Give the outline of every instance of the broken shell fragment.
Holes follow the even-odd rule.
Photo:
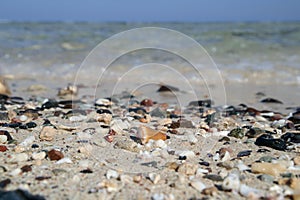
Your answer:
[[[146,126],[141,125],[138,129],[137,136],[138,140],[139,138],[142,144],[146,144],[150,139],[155,140],[164,140],[168,139],[168,137],[165,133],[158,131],[157,131]]]

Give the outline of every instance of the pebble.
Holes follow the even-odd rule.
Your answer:
[[[239,160],[237,164],[235,166],[240,172],[250,170],[250,169],[251,168],[246,165],[240,160]]]
[[[253,163],[251,167],[251,171],[254,173],[258,173],[267,174],[274,176],[279,176],[280,174],[285,172],[287,168],[284,165],[276,163]]]
[[[142,100],[140,104],[144,106],[150,107],[154,105],[153,101],[150,99],[146,99]]]
[[[71,159],[67,157],[65,157],[60,159],[55,163],[58,164],[65,164],[63,163],[72,164],[73,163]]]
[[[53,149],[51,150],[47,153],[48,156],[51,161],[54,160],[59,160],[63,158],[64,156],[62,152],[58,150]]]
[[[191,186],[197,190],[197,191],[202,192],[206,187],[204,183],[198,180],[192,180],[190,184]]]
[[[241,128],[234,128],[236,129],[231,130],[229,134],[228,135],[228,136],[235,137],[235,138],[242,139],[245,135],[244,130]]]
[[[116,179],[119,177],[119,173],[117,171],[110,169],[106,172],[106,178],[109,179],[113,179],[111,178]]]
[[[31,159],[37,160],[41,160],[45,158],[46,157],[46,153],[43,151],[36,153],[34,152],[31,157],[33,158]]]
[[[12,155],[10,159],[9,160],[10,163],[15,163],[27,161],[29,157],[28,154],[24,153],[20,153]]]
[[[57,134],[57,130],[51,126],[47,126],[43,127],[40,133],[39,138],[42,140],[48,141],[52,141]]]
[[[240,185],[241,184],[240,181],[239,175],[235,173],[231,173],[223,180],[222,187],[225,190],[230,190],[239,191]]]
[[[202,177],[205,178],[209,179],[213,181],[218,181],[219,182],[223,181],[223,179],[220,175],[214,174],[208,174]]]
[[[285,141],[283,139],[277,138],[279,139],[274,139],[272,135],[264,134],[263,134],[256,139],[255,144],[259,146],[264,146],[269,147],[274,149],[283,151],[286,150],[287,146]]]
[[[152,197],[151,195],[151,200],[165,200],[165,195],[161,193],[155,193]]]
[[[252,150],[245,150],[240,152],[237,154],[237,156],[238,158],[247,156],[251,155]]]
[[[218,191],[218,190],[215,186],[211,186],[213,187],[210,187],[203,189],[201,193],[205,195],[210,195],[211,196],[215,195]]]
[[[7,136],[5,135],[0,135],[0,143],[2,143],[2,144],[7,142]]]
[[[17,176],[21,174],[22,172],[23,171],[19,168],[17,168],[12,171],[10,173],[11,176]]]
[[[194,164],[187,162],[186,162],[182,164],[178,167],[177,172],[187,175],[194,175],[196,172],[198,168],[198,166]]]
[[[274,179],[274,177],[270,175],[266,174],[261,174],[263,175],[259,175],[258,178],[260,180],[264,182],[271,183],[273,183]]]
[[[241,184],[240,187],[239,191],[242,196],[246,197],[250,197],[251,194],[252,199],[258,199],[263,196],[263,195],[262,191],[248,186],[244,184]]]
[[[186,157],[188,159],[194,158],[195,157],[195,153],[193,151],[189,150],[184,150],[186,151],[183,151],[179,153],[179,157]]]
[[[0,152],[4,152],[8,150],[8,148],[4,145],[0,145]]]
[[[153,184],[157,184],[161,179],[161,178],[160,174],[153,173],[149,173],[148,178],[149,176],[149,178],[152,182]]]

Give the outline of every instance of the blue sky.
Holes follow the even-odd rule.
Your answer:
[[[206,0],[117,0],[0,0],[0,20],[35,21],[126,21],[130,22],[159,21],[226,21],[282,21],[295,20],[300,21],[300,0]]]

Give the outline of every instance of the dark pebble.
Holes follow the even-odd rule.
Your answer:
[[[22,172],[25,173],[23,172],[28,172],[32,171],[32,169],[31,165],[23,165],[25,166],[21,167]]]
[[[130,108],[129,107],[128,112],[132,112],[143,115],[144,114],[148,112],[143,108],[137,107],[139,108]]]
[[[230,138],[226,136],[223,137],[217,141],[222,142],[224,141],[227,142],[231,141],[230,140]]]
[[[241,128],[236,128],[232,130],[231,130],[229,134],[227,135],[229,136],[241,139],[245,136],[244,130]]]
[[[43,109],[41,110],[53,108],[57,108],[59,106],[57,101],[55,100],[48,100],[48,101],[43,104],[42,104],[41,108]]]
[[[49,176],[39,176],[35,178],[35,180],[39,181],[48,180],[46,179],[51,179],[51,177]]]
[[[83,169],[85,170],[81,170],[80,173],[88,174],[87,173],[89,174],[94,172],[90,169]]]
[[[161,85],[159,89],[158,88],[157,92],[174,92],[179,91],[179,89],[173,86],[165,85]]]
[[[264,99],[263,99],[259,102],[264,103],[270,103],[283,104],[283,102],[279,100],[272,98],[266,98]]]
[[[39,148],[39,145],[37,144],[32,144],[31,148]]]
[[[209,163],[205,161],[202,161],[198,163],[201,165],[206,166],[208,167],[210,164]]]
[[[0,190],[0,199],[3,200],[45,200],[45,197],[39,195],[35,195],[31,194],[27,191],[19,189],[15,190],[9,191],[4,191]]]
[[[7,178],[8,179],[5,179],[1,181],[0,182],[0,188],[2,188],[2,189],[6,187],[7,185],[11,183],[11,179]]]
[[[145,99],[143,100],[142,100],[140,104],[143,106],[145,106],[150,107],[154,105],[153,101],[150,99]]]
[[[191,121],[184,119],[179,119],[177,122],[179,123],[179,127],[184,128],[195,128],[195,127],[192,122],[193,121]]]
[[[273,159],[274,161],[274,158],[270,156],[264,156],[260,158],[259,161],[262,162],[267,162],[271,163],[272,161]]]
[[[0,114],[0,121],[8,121],[9,119],[8,114],[9,113],[5,111],[1,111]]]
[[[263,134],[256,139],[255,144],[259,146],[264,146],[269,147],[274,149],[283,151],[286,150],[287,147],[286,142],[282,139],[274,139],[272,135],[264,134]]]
[[[8,148],[4,145],[0,145],[0,152],[4,152],[8,150]]]
[[[112,112],[110,110],[106,109],[98,109],[96,112],[99,114],[112,114]],[[129,110],[129,112],[130,112],[130,111]]]
[[[270,175],[266,174],[261,174],[263,175],[259,175],[257,178],[262,181],[265,182],[269,183],[273,183],[274,179],[274,177]]]
[[[9,100],[12,104],[25,104],[25,102],[23,98],[21,97],[10,97]]]
[[[246,133],[246,136],[250,138],[255,138],[261,134],[263,134],[265,131],[261,129],[256,127],[254,127],[250,128]]]
[[[50,160],[59,160],[63,158],[64,156],[62,152],[54,149],[53,149],[51,150],[47,153],[47,154]]]
[[[29,122],[25,124],[27,128],[33,128],[37,127],[37,124],[34,122]]]
[[[189,102],[188,106],[204,107],[211,107],[213,103],[212,100],[208,99],[206,100],[201,100],[193,101]]]
[[[220,175],[214,174],[208,174],[202,177],[208,179],[209,179],[213,181],[219,181],[217,182],[223,181],[223,179]]]
[[[252,150],[246,150],[239,152],[237,155],[237,157],[243,157],[251,155]]]
[[[179,160],[186,160],[188,158],[185,156],[179,156]]]
[[[282,139],[287,142],[300,143],[300,134],[293,133],[289,132],[285,133],[285,134],[281,136],[281,140]]]
[[[257,153],[263,153],[270,152],[270,150],[269,149],[261,148],[257,150]]]
[[[160,107],[156,108],[150,112],[150,115],[153,117],[165,118],[167,115],[167,113],[160,108],[158,108]]]

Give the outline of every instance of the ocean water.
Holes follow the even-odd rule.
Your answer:
[[[0,22],[0,73],[10,79],[9,84],[17,91],[22,91],[32,84],[42,84],[54,90],[69,83],[75,83],[79,85],[100,85],[103,90],[98,93],[118,92],[125,89],[136,90],[142,86],[160,83],[167,83],[180,87],[188,93],[200,87],[207,88],[206,94],[210,95],[210,87],[214,88],[227,83],[267,85],[290,85],[299,90],[300,82],[300,22],[264,23],[117,23],[53,22],[49,23],[39,22]],[[136,35],[119,39],[120,32],[143,27],[155,27],[169,29],[184,34],[184,39],[178,36],[178,40],[172,36],[157,36],[155,32],[143,31]],[[143,44],[150,39],[158,46],[162,45],[166,49],[142,48],[136,50],[134,44]],[[98,44],[116,36],[115,41],[101,47],[95,48]],[[195,49],[186,39],[188,38],[200,44],[200,48]],[[113,55],[119,55],[109,65],[105,62]],[[132,50],[125,53],[120,50],[129,46]],[[197,67],[192,66],[196,63]]]

